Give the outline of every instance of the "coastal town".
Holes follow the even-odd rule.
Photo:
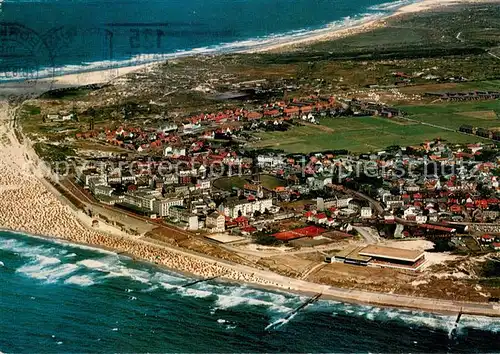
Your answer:
[[[451,260],[481,258],[495,260],[500,249],[500,232],[496,222],[500,214],[499,189],[495,137],[491,135],[475,143],[454,144],[438,138],[407,146],[392,145],[383,150],[360,154],[341,149],[302,153],[288,153],[282,150],[259,147],[261,132],[278,134],[302,127],[323,129],[325,122],[362,118],[399,123],[412,120],[405,111],[379,101],[369,101],[364,98],[310,95],[237,108],[166,118],[153,111],[154,103],[147,107],[124,107],[122,119],[112,125],[96,121],[94,112],[63,103],[68,109],[46,104],[35,110],[36,101],[29,101],[20,114],[39,121],[45,131],[64,136],[65,145],[34,142],[32,151],[45,158],[44,166],[51,177],[46,182],[72,204],[93,230],[109,230],[153,243],[166,243],[191,252],[208,253],[213,257],[250,266],[268,268],[282,275],[302,279],[318,279],[327,284],[340,284],[334,277],[339,271],[351,276],[363,271],[364,267],[417,274],[427,278]],[[495,291],[476,290],[478,300],[496,304],[498,295]],[[474,137],[476,131],[465,131],[461,125],[455,133]],[[227,273],[220,270],[201,273],[208,278]],[[411,284],[430,283],[426,280],[413,280]],[[467,274],[472,270],[463,268],[456,274]],[[329,274],[329,266],[342,267]],[[468,300],[471,291],[461,289]],[[422,286],[411,285],[412,293]],[[497,97],[480,97],[486,102]]]
[[[368,303],[456,313],[458,301],[462,312],[498,316],[500,293],[497,283],[500,243],[499,105],[498,79],[484,76],[484,64],[496,70],[500,63],[493,55],[473,52],[450,56],[449,62],[433,57],[428,60],[389,58],[328,60],[320,65],[344,65],[343,75],[302,62],[291,68],[277,59],[259,55],[197,56],[146,67],[106,82],[92,82],[56,88],[2,110],[2,159],[0,221],[5,228],[106,248],[123,255],[208,279],[220,279]],[[371,74],[349,76],[354,62]],[[473,62],[475,66],[464,76],[455,67]],[[277,60],[270,75],[264,61]]]

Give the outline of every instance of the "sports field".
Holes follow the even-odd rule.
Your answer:
[[[320,125],[295,127],[285,132],[267,132],[257,135],[262,139],[252,145],[256,147],[261,147],[281,149],[287,152],[299,152],[303,153],[337,149],[345,149],[355,153],[378,151],[392,145],[406,146],[419,144],[427,140],[439,138],[456,143],[470,143],[480,141],[478,138],[415,123],[378,117],[351,117],[347,118],[323,118]],[[419,116],[423,119],[432,119],[432,109],[429,109],[429,114],[420,112]],[[477,119],[464,117],[466,121],[472,121]]]

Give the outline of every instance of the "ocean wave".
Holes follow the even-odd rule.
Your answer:
[[[360,317],[367,320],[381,323],[390,322],[401,322],[408,326],[425,327],[450,333],[455,327],[456,316],[436,314],[421,311],[390,308],[384,308],[372,306],[343,303],[335,301],[321,300],[311,306],[311,311],[331,311],[333,317],[341,315],[353,317]],[[480,316],[467,315],[463,315],[457,329],[459,333],[468,328],[492,332],[496,333],[500,331],[500,323],[499,319]]]
[[[97,272],[105,273],[105,278],[111,278],[124,277],[145,284],[160,285],[167,289],[168,287],[173,288],[186,282],[188,280],[175,275],[168,274],[163,272],[154,272],[146,270],[142,270],[130,267],[121,261],[119,256],[115,254],[116,255],[97,259],[86,259],[76,262],[77,265]]]
[[[43,280],[47,283],[54,283],[66,277],[77,270],[79,268],[74,264],[63,264],[53,267],[47,267],[38,263],[20,267],[16,272],[23,274],[31,278],[39,280]]]
[[[95,284],[95,280],[90,276],[86,275],[75,275],[70,277],[64,281],[65,284],[69,284],[81,286],[85,286],[84,287],[93,285]]]
[[[394,11],[404,6],[405,6],[422,1],[423,0],[399,0],[397,1],[393,1],[376,5],[369,7],[368,10],[377,11]]]
[[[441,315],[417,311],[389,308],[382,308],[373,306],[341,303],[335,302],[331,307],[333,311],[333,315],[336,316],[340,315],[360,317],[370,321],[381,322],[387,322],[392,321],[403,322],[407,325],[424,326],[429,328],[442,330],[448,332],[454,327],[455,321],[455,317],[453,316]],[[329,301],[321,301],[317,303],[319,304],[323,303],[323,306],[328,306]]]
[[[25,242],[19,240],[7,238],[0,238],[0,250],[6,251],[10,252],[15,253],[23,257],[27,257],[44,256],[50,257],[52,255],[58,255],[66,253],[65,250],[57,250],[51,247],[46,247],[39,245],[31,245]]]
[[[460,322],[460,327],[471,328],[490,332],[499,333],[500,331],[500,321],[496,318],[487,317],[481,316],[477,316],[463,315]]]
[[[301,297],[297,296],[284,297],[283,295],[249,288],[245,286],[227,288],[222,292],[217,294],[217,299],[214,305],[219,309],[229,309],[244,305],[253,306],[261,306],[266,307],[274,313],[277,314],[281,314],[288,313],[302,301]]]
[[[70,242],[65,240],[52,238],[50,237],[31,234],[19,231],[8,230],[0,228],[0,250],[4,250],[28,254],[37,254],[40,250],[44,250],[44,252],[54,252],[55,250],[50,245],[57,245],[64,248],[56,250],[58,254],[67,254],[68,252],[67,248],[84,250],[88,250],[97,253],[112,255],[116,255],[116,252],[105,250],[101,248],[84,245]],[[16,238],[11,238],[10,235],[18,235],[22,238],[42,241],[48,245],[33,245]]]
[[[100,261],[92,259],[86,259],[75,263],[78,265],[83,266],[90,269],[102,270],[106,270],[107,266],[106,264]]]

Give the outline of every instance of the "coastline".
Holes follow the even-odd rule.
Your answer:
[[[311,297],[321,293],[321,300],[338,302],[363,306],[374,306],[380,308],[412,311],[430,313],[441,315],[455,316],[459,313],[475,316],[484,316],[492,318],[500,317],[500,309],[495,313],[490,312],[487,304],[473,303],[406,296],[405,295],[382,294],[365,291],[335,288],[325,285],[306,282],[282,276],[276,274],[279,278],[290,279],[291,284],[297,281],[306,285],[305,287],[284,287],[277,285],[272,285],[249,281],[226,278],[222,275],[213,281],[220,283],[238,286],[244,285],[252,288],[274,292],[283,292],[306,297]],[[147,264],[170,273],[178,274],[195,279],[203,279],[202,276],[164,265],[160,263],[147,260],[125,252],[118,252],[114,249],[101,245],[92,245],[72,240],[63,239],[58,237],[28,234],[22,231],[18,231],[2,228],[0,231],[22,234],[23,236],[32,237],[60,244],[74,245],[91,249],[95,251],[103,251],[113,253],[120,257],[125,257],[133,261]],[[386,301],[380,298],[381,296],[398,297],[402,301]],[[316,285],[314,289],[308,288],[307,285]],[[234,265],[234,267],[246,267],[239,265]],[[170,247],[168,247],[171,251],[177,252]],[[344,293],[339,295],[334,292]],[[255,270],[259,272],[271,272]],[[180,254],[184,252],[179,250]],[[324,290],[324,292],[317,291]]]
[[[500,307],[483,303],[472,303],[397,295],[335,288],[328,286],[286,277],[273,273],[223,261],[217,261],[199,254],[155,243],[132,236],[120,235],[105,235],[88,226],[61,198],[54,189],[49,187],[41,178],[44,172],[39,170],[38,162],[32,160],[26,161],[23,156],[33,153],[28,146],[19,144],[10,130],[1,131],[10,141],[11,147],[2,146],[0,154],[3,165],[0,174],[0,184],[15,187],[16,189],[3,192],[15,201],[24,201],[26,195],[41,199],[35,203],[34,211],[38,206],[45,211],[38,218],[33,211],[23,210],[18,220],[3,214],[9,212],[18,213],[21,209],[15,210],[16,204],[4,199],[0,204],[0,221],[2,226],[7,219],[7,224],[12,226],[14,232],[28,233],[38,237],[103,249],[146,262],[167,270],[198,277],[206,277],[210,275],[231,273],[229,277],[222,277],[221,281],[239,284],[244,283],[254,287],[309,295],[321,292],[325,299],[361,304],[410,309],[436,313],[456,314],[462,309],[462,313],[490,316],[500,316]],[[158,63],[149,63],[135,66],[65,75],[54,78],[56,85],[66,86],[84,85],[94,83],[102,83],[134,71],[143,70]],[[435,1],[425,0],[418,3],[405,6],[386,18],[413,12],[423,11],[442,6],[472,3],[499,2],[495,0],[449,0]],[[321,36],[331,36],[304,39],[263,48],[262,51],[270,51],[290,46],[317,41],[327,40],[357,33],[353,28],[336,30]],[[359,26],[359,31],[368,30],[381,24],[376,20]],[[184,269],[176,269],[174,263],[168,261],[169,257],[175,258]],[[161,252],[161,262],[154,261]],[[33,206],[27,203],[22,206],[28,209]],[[39,81],[50,83],[51,79],[45,79]],[[8,125],[9,118],[0,124]],[[3,107],[3,113],[7,113],[8,107]],[[27,162],[31,167],[24,171]],[[48,206],[56,211],[45,210]]]
[[[441,314],[458,314],[461,310],[464,314],[500,317],[500,306],[487,303],[472,303],[389,294],[338,288],[287,277],[268,271],[226,261],[167,245],[159,241],[136,236],[104,234],[91,227],[69,206],[67,201],[53,189],[48,188],[41,179],[47,171],[43,171],[39,163],[28,158],[32,153],[24,138],[24,145],[20,144],[10,126],[13,110],[4,102],[0,110],[0,140],[0,184],[4,187],[0,194],[0,224],[5,229],[49,239],[102,249],[153,264],[167,270],[202,278],[218,276],[221,281],[260,288],[309,295],[321,293],[325,299],[349,303],[373,305],[383,307],[401,308]]]
[[[249,48],[226,51],[195,52],[197,50],[183,52],[179,54],[162,54],[162,58],[135,65],[125,66],[118,66],[106,69],[86,70],[79,72],[62,74],[38,79],[14,83],[0,83],[0,94],[14,95],[27,93],[28,97],[56,88],[79,86],[93,84],[103,84],[130,73],[148,69],[168,60],[173,60],[196,55],[222,55],[230,53],[239,54],[265,53],[267,52],[276,53],[292,51],[307,45],[325,41],[348,37],[386,26],[387,22],[391,18],[433,10],[442,9],[453,6],[459,6],[479,4],[500,4],[500,0],[416,0],[412,2],[396,7],[393,11],[375,18],[368,16],[360,21],[361,23],[349,26],[331,27],[316,29],[298,36],[285,36],[281,38],[271,39],[267,42],[261,43]]]
[[[320,42],[348,37],[354,35],[366,32],[378,28],[384,27],[387,20],[396,17],[454,6],[459,6],[477,4],[500,3],[500,0],[418,0],[409,4],[397,8],[395,12],[386,15],[374,20],[368,20],[365,22],[351,27],[341,28],[310,35],[300,39],[291,39],[282,43],[270,44],[261,48],[245,51],[248,53],[273,52],[283,52],[295,50],[299,46],[309,45]]]

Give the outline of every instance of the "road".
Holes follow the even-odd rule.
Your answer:
[[[363,238],[367,244],[376,244],[380,242],[380,237],[377,233],[376,231],[369,227],[360,227],[354,226],[354,228]]]

